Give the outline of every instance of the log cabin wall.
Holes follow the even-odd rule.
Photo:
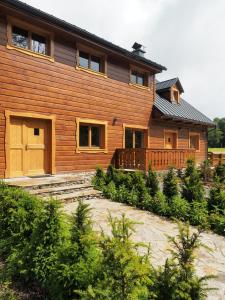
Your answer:
[[[167,121],[155,120],[151,120],[150,124],[149,135],[149,148],[155,149],[159,149],[164,148],[165,138],[165,131],[172,131],[177,132],[178,136],[177,141],[177,148],[185,149],[189,148],[189,137],[190,133],[199,134],[200,137],[199,142],[200,150],[196,152],[196,163],[200,163],[207,159],[208,147],[207,135],[207,131],[205,127],[196,125],[181,124],[177,125]]]
[[[70,172],[82,170],[93,170],[98,165],[106,168],[111,162],[116,148],[123,148],[123,123],[147,127],[154,100],[154,88],[153,84],[154,76],[150,76],[152,83],[149,90],[140,89],[129,85],[129,64],[121,64],[117,58],[112,56],[108,58],[108,77],[106,78],[75,69],[76,59],[74,41],[56,34],[54,46],[54,62],[30,56],[15,50],[6,49],[6,26],[5,19],[1,17],[0,26],[0,91],[0,177],[4,177],[6,167],[5,148],[5,110],[52,115],[56,116],[56,172]],[[94,119],[108,122],[108,153],[76,153],[76,117]],[[117,123],[113,124],[113,118],[117,118]]]

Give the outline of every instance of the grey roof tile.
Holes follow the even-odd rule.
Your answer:
[[[174,84],[178,84],[179,87],[181,92],[184,92],[183,88],[180,82],[179,78],[172,78],[174,79],[165,80],[167,81],[156,82],[156,89],[157,91],[164,90],[171,88]]]
[[[178,103],[174,101],[172,102],[161,97],[157,94],[156,97],[154,104],[154,107],[158,109],[164,116],[183,120],[192,121],[195,123],[204,124],[204,125],[213,126],[215,125],[212,120],[211,120],[206,116],[196,109],[193,106],[183,99],[180,99],[180,102]]]

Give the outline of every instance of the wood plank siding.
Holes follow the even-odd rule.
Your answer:
[[[148,127],[149,117],[152,110],[154,91],[140,90],[125,83],[107,78],[96,76],[76,69],[72,66],[67,65],[57,62],[53,63],[24,55],[13,50],[8,51],[5,47],[0,46],[0,62],[1,66],[0,75],[0,86],[1,90],[0,97],[1,106],[0,111],[0,176],[4,177],[5,163],[4,143],[5,135],[5,110],[15,110],[21,112],[27,112],[47,114],[52,114],[56,116],[56,172],[70,172],[78,170],[89,170],[93,169],[98,165],[105,167],[110,164],[116,148],[121,148],[123,141],[123,123],[143,125]],[[76,128],[75,117],[87,118],[108,121],[108,154],[97,153],[95,154],[82,153],[76,154],[76,140],[75,136]],[[114,116],[118,119],[118,124],[112,125]]]

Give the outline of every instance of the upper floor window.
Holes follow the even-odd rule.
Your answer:
[[[143,86],[147,86],[146,81],[146,77],[145,73],[143,73],[136,71],[132,70],[131,73],[131,83],[134,84],[142,85]]]
[[[173,100],[177,102],[178,103],[179,103],[180,97],[179,91],[177,90],[173,90],[172,94],[173,92]]]
[[[46,55],[48,54],[47,47],[47,41],[46,37],[40,35],[16,26],[12,26],[12,45],[25,49],[27,49],[37,53]]]
[[[130,128],[126,128],[125,131],[125,148],[143,148],[144,146],[144,139],[145,131],[143,130]]]
[[[102,65],[101,58],[97,56],[93,55],[90,54],[82,51],[79,51],[79,66],[85,68],[89,69],[96,72],[102,72]]]
[[[47,41],[46,37],[30,31],[16,26],[12,26],[12,45],[18,47],[25,49],[27,49],[37,53],[46,55],[48,54],[47,47]]]

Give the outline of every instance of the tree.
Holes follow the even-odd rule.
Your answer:
[[[213,120],[216,125],[216,128],[212,129],[211,127],[208,131],[208,135],[209,147],[215,148],[218,147],[225,147],[225,118],[216,118]]]
[[[173,197],[178,195],[179,194],[178,181],[177,175],[175,174],[175,170],[172,168],[170,168],[168,172],[164,178],[163,183],[163,192],[165,196],[169,199],[173,198]]]
[[[152,170],[151,165],[149,165],[148,175],[146,181],[146,186],[148,187],[150,195],[153,196],[155,196],[159,190],[159,182],[157,177],[157,173]]]

